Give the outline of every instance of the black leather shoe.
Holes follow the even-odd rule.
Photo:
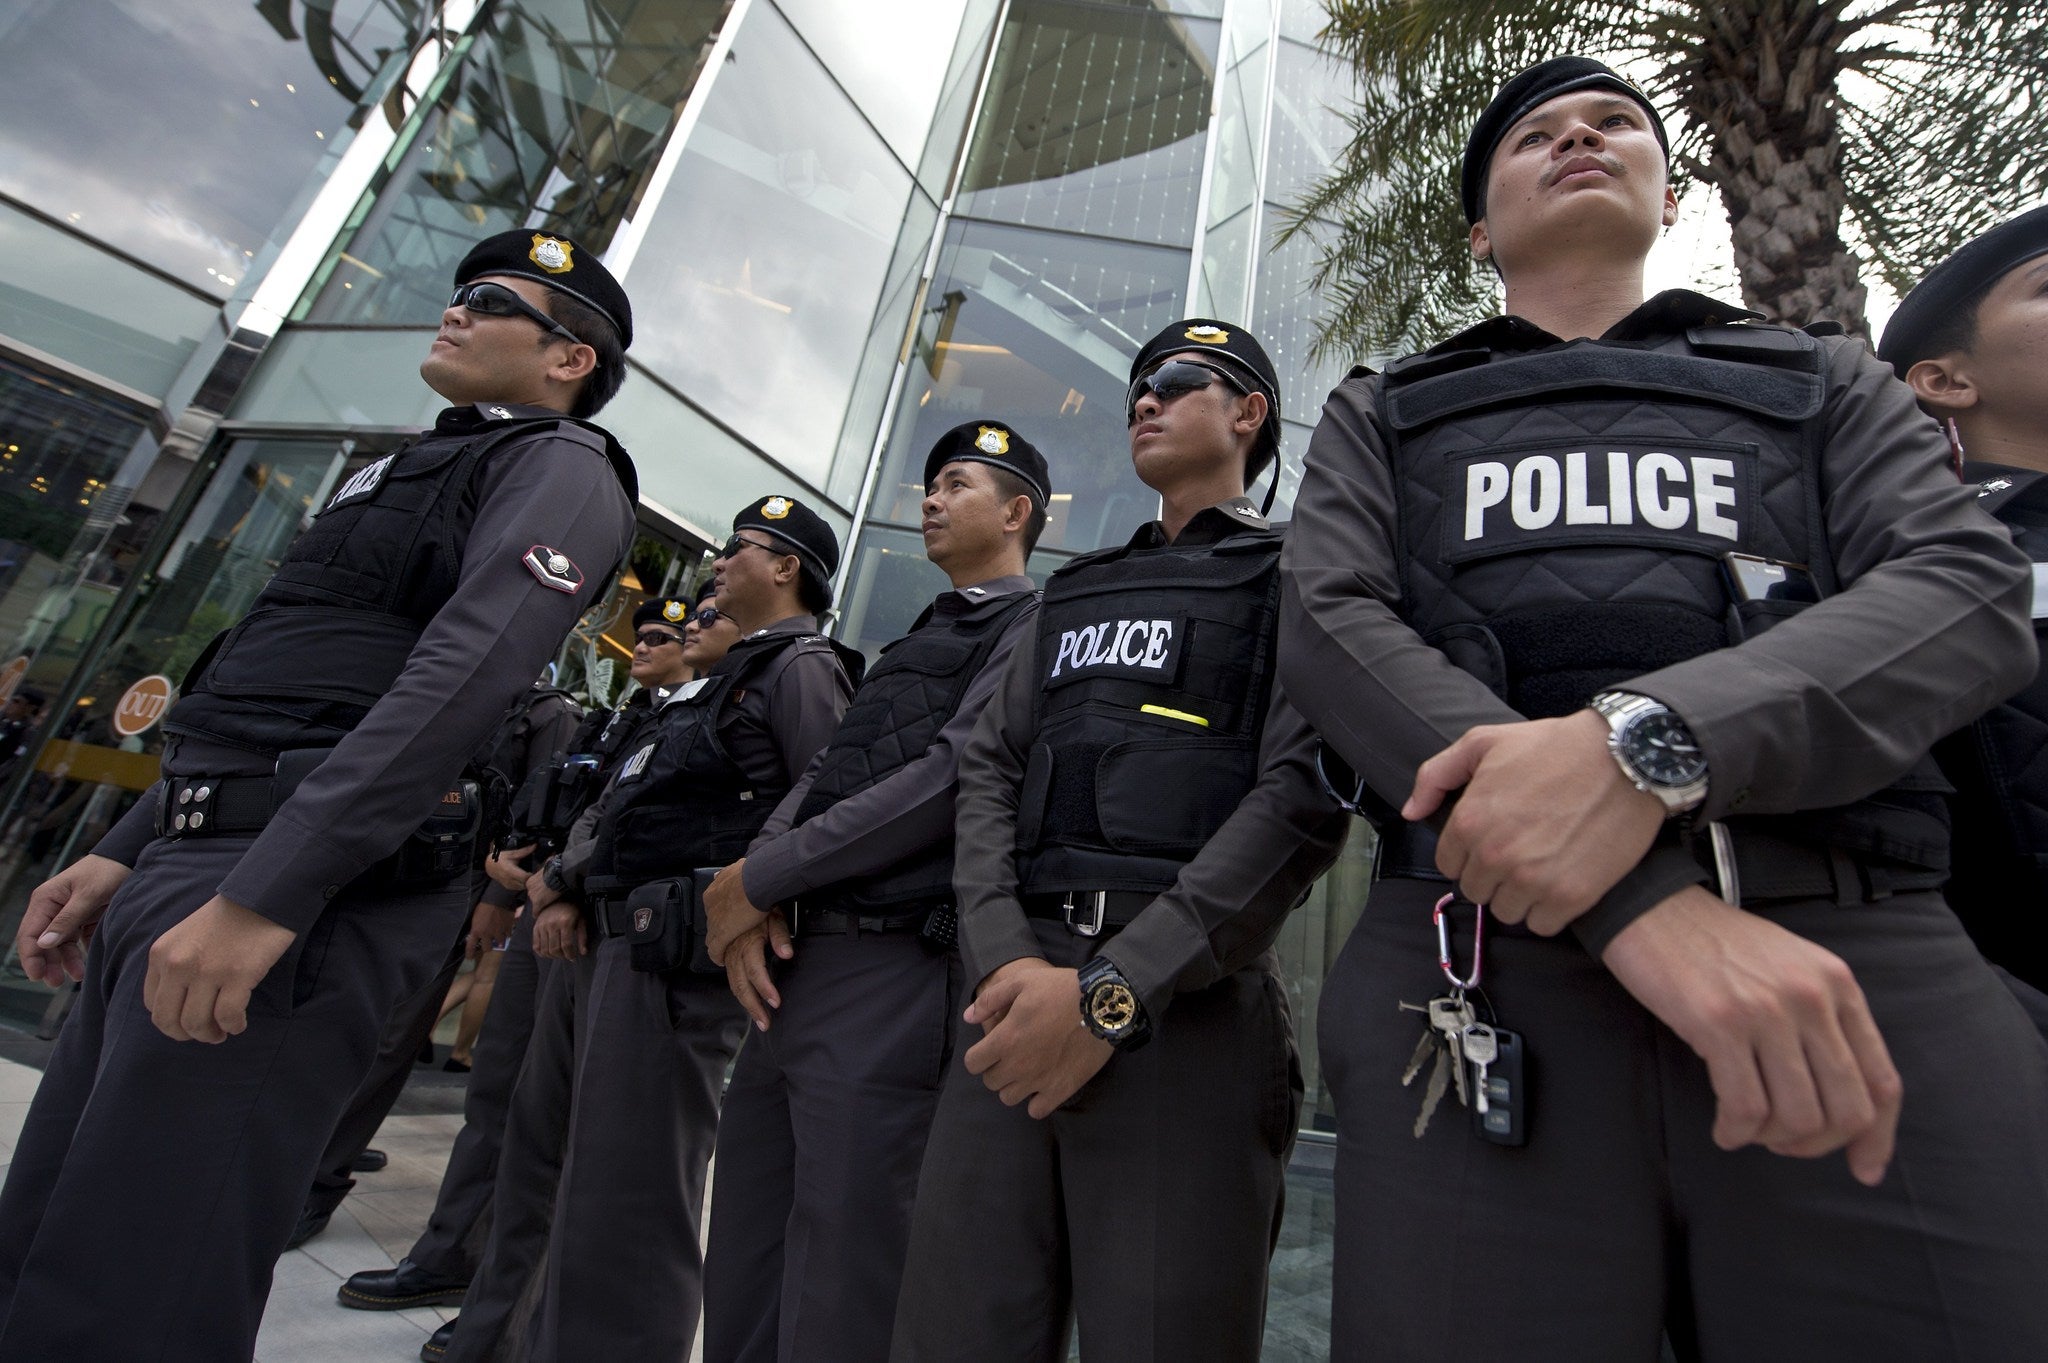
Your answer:
[[[459,1317],[447,1321],[431,1335],[421,1348],[420,1357],[424,1363],[437,1363],[447,1355],[455,1333]]]
[[[388,1157],[385,1152],[374,1148],[366,1148],[353,1159],[350,1166],[352,1172],[379,1172],[388,1166]]]
[[[394,1269],[361,1271],[347,1279],[338,1290],[338,1301],[342,1306],[365,1310],[397,1310],[436,1305],[458,1305],[463,1298],[468,1285],[466,1280],[453,1280],[434,1277],[407,1259],[402,1259]]]
[[[317,1209],[309,1206],[304,1209],[287,1242],[287,1250],[297,1249],[321,1233],[329,1223],[331,1211]]]

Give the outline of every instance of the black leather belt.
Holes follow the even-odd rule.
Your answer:
[[[1093,937],[1128,926],[1157,897],[1153,893],[1141,891],[1071,891],[1063,893],[1024,896],[1021,903],[1028,918],[1062,922],[1078,936]]]
[[[1741,899],[1746,904],[1826,898],[1845,905],[1884,899],[1892,894],[1940,888],[1948,879],[1947,872],[1861,856],[1823,844],[1800,842],[1754,828],[1729,826]],[[1384,878],[1421,879],[1449,883],[1435,865],[1436,835],[1427,826],[1403,823],[1382,830],[1376,874]],[[1716,871],[1710,839],[1702,831],[1691,836],[1690,850],[1712,877]],[[1675,824],[1667,824],[1658,841],[1674,843],[1687,835]]]
[[[270,820],[278,804],[273,777],[267,776],[166,777],[156,815],[156,833],[167,838],[252,835],[261,831]]]
[[[790,904],[788,915],[792,936],[885,934],[918,933],[923,931],[935,913],[951,914],[953,906],[949,903],[916,904],[903,906],[896,912],[887,914],[861,913],[827,907],[833,901],[823,900],[813,902],[800,900]]]

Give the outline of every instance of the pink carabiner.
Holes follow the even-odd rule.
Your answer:
[[[1451,985],[1460,990],[1477,989],[1481,979],[1483,960],[1483,923],[1486,915],[1484,905],[1476,905],[1472,966],[1469,978],[1461,979],[1455,972],[1450,941],[1447,910],[1459,897],[1454,893],[1447,893],[1436,904],[1432,916],[1438,939],[1440,968]]]

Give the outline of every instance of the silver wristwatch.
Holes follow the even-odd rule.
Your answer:
[[[1648,697],[1628,692],[1610,691],[1594,695],[1589,705],[1609,723],[1608,748],[1625,776],[1638,789],[1654,796],[1664,805],[1668,817],[1689,812],[1704,803],[1708,782],[1707,761],[1685,722],[1665,705]]]

